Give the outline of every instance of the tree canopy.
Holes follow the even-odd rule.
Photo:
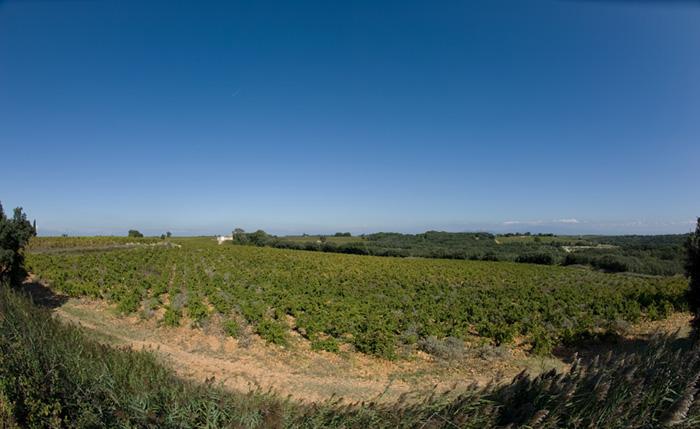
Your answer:
[[[12,219],[6,216],[0,203],[0,281],[20,281],[26,274],[23,269],[23,256],[19,250],[26,245],[30,238],[37,234],[33,225],[27,219],[26,214],[22,212],[22,208],[17,206],[14,210]]]
[[[128,237],[141,238],[143,237],[143,234],[137,230],[136,230],[133,229],[128,231]]]

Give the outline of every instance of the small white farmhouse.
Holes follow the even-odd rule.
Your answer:
[[[234,237],[230,236],[218,236],[217,239],[218,244],[221,245],[223,242],[228,241],[232,241]]]

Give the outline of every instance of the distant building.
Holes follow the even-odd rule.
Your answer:
[[[232,241],[234,237],[230,236],[218,236],[217,239],[218,244],[221,245],[223,242],[228,241]]]

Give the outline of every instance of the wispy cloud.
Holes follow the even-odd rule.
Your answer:
[[[554,223],[573,224],[577,224],[581,223],[580,221],[574,218],[567,218],[565,219],[560,219],[553,221]]]
[[[524,221],[518,220],[510,220],[502,222],[502,225],[508,226],[517,225],[536,225],[559,224],[578,224],[583,223],[575,218],[562,218],[564,219],[546,220],[528,220]]]

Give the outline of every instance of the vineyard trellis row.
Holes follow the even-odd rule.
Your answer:
[[[684,292],[687,285],[682,277],[657,277],[602,273],[584,269],[499,262],[398,258],[346,255],[242,246],[215,246],[204,240],[181,240],[182,247],[154,246],[71,252],[27,252],[27,267],[53,287],[69,295],[102,298],[115,303],[120,311],[129,314],[145,307],[165,309],[164,323],[176,325],[184,314],[196,323],[216,312],[231,320],[243,320],[269,341],[283,343],[289,329],[295,329],[316,347],[335,351],[341,343],[350,343],[360,352],[391,358],[401,343],[413,343],[427,337],[465,339],[481,337],[497,344],[506,344],[523,337],[537,353],[547,353],[557,344],[574,341],[593,332],[605,332],[620,322],[634,322],[643,317],[660,318],[675,310],[685,310]],[[288,316],[293,316],[294,326],[288,326]],[[58,247],[54,238],[50,246]]]

